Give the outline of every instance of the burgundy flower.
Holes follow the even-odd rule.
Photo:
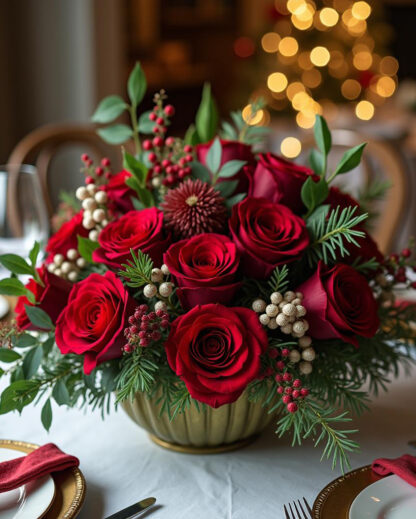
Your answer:
[[[46,252],[49,252],[48,262],[52,261],[54,255],[59,254],[65,255],[69,249],[78,249],[78,241],[77,236],[87,237],[89,232],[89,231],[82,226],[83,215],[83,211],[80,211],[70,220],[62,225],[61,227],[49,240],[46,247]]]
[[[136,192],[126,184],[126,180],[132,176],[130,172],[123,170],[112,177],[104,187],[104,191],[107,193],[109,201],[109,208],[115,213],[125,213],[134,209],[134,207],[131,198],[137,198]]]

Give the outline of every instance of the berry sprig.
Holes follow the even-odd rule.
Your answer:
[[[130,316],[128,320],[130,326],[125,328],[124,334],[127,341],[123,348],[123,352],[130,353],[138,347],[147,347],[161,340],[164,334],[169,329],[169,315],[165,310],[159,309],[149,312],[149,307],[145,304],[136,307],[134,314]]]
[[[100,165],[96,166],[91,158],[85,153],[81,154],[81,159],[84,164],[81,170],[85,175],[85,182],[87,185],[94,184],[98,186],[105,184],[112,178],[113,174],[110,168],[111,164],[110,159],[106,157],[102,159]]]
[[[297,412],[298,408],[298,402],[309,396],[309,390],[302,386],[302,382],[299,378],[294,379],[292,374],[288,372],[276,374],[275,379],[278,384],[277,388],[277,392],[281,397],[282,401],[286,406],[288,412],[293,413]]]

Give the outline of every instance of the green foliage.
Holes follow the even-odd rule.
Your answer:
[[[99,243],[79,235],[77,236],[78,246],[78,251],[81,256],[89,263],[93,263],[92,253],[99,247]]]
[[[212,139],[216,134],[218,122],[218,112],[215,100],[212,95],[211,91],[211,87],[209,83],[205,83],[203,89],[201,102],[196,115],[195,124],[197,135],[194,132],[192,140],[196,141],[196,135],[199,142],[206,142]]]
[[[234,192],[238,184],[238,180],[232,180],[230,181],[224,181],[220,183],[216,184],[215,188],[221,195],[224,198],[230,197]]]
[[[142,100],[145,94],[147,87],[147,83],[145,75],[143,71],[139,62],[138,61],[130,74],[127,84],[127,89],[128,95],[133,107],[136,108]]]
[[[150,109],[149,111],[143,112],[140,116],[138,120],[138,131],[144,134],[151,134],[153,133],[154,123],[153,121],[149,119],[149,115],[153,112]]]
[[[207,153],[206,160],[206,164],[208,168],[214,176],[218,173],[220,166],[222,155],[222,147],[218,137],[214,139],[214,140],[209,149]]]
[[[317,175],[323,175],[325,171],[325,162],[324,155],[319,151],[315,149],[310,150],[309,158],[309,162],[310,166]]]
[[[221,168],[218,173],[218,177],[221,178],[229,178],[233,176],[241,170],[243,166],[247,163],[246,161],[238,160],[232,160],[227,162],[226,162]]]
[[[129,171],[138,182],[141,187],[145,187],[148,171],[147,167],[141,162],[135,158],[135,157],[124,150],[123,153],[123,166],[125,170]]]
[[[24,295],[28,296],[29,294],[22,282],[16,278],[7,278],[0,280],[0,294],[7,295],[24,296]]]
[[[331,133],[330,132],[327,124],[325,119],[321,116],[317,114],[314,127],[314,134],[315,140],[319,150],[324,156],[328,156],[331,149],[332,143]]]
[[[365,187],[360,190],[358,194],[358,200],[362,211],[368,213],[367,225],[371,221],[378,216],[378,211],[375,211],[373,207],[374,203],[385,198],[387,192],[391,187],[391,181],[385,181],[369,180],[365,186]]]
[[[126,282],[128,286],[137,288],[145,285],[151,282],[151,272],[153,268],[153,262],[149,255],[145,254],[139,249],[136,254],[133,249],[131,252],[132,260],[129,260],[127,264],[121,264],[124,270],[120,270],[118,274],[127,280]]]
[[[117,145],[123,144],[127,141],[133,136],[133,132],[131,128],[124,124],[114,124],[114,125],[101,128],[97,130],[98,135],[106,142],[110,144]]]
[[[15,254],[2,254],[0,257],[0,264],[8,270],[17,275],[33,275],[33,267],[27,263],[24,259],[19,256]]]
[[[380,268],[380,264],[374,257],[368,260],[364,261],[363,262],[361,257],[357,257],[354,261],[351,266],[355,268],[358,271],[364,274],[365,274],[369,272],[378,270]]]
[[[211,182],[211,176],[209,171],[202,163],[195,161],[194,161],[190,163],[190,166],[192,170],[192,176],[197,179],[200,179],[202,182],[209,183]]]
[[[353,169],[358,166],[361,160],[362,154],[365,147],[366,143],[361,144],[352,148],[345,152],[335,170],[332,177],[334,177],[340,174],[343,174]]]
[[[40,308],[35,306],[25,305],[25,311],[28,318],[35,327],[39,329],[47,331],[52,330],[55,328],[49,316],[45,311]]]
[[[288,289],[289,281],[288,277],[289,271],[287,265],[283,265],[282,267],[276,267],[273,272],[268,282],[269,287],[271,292],[284,292]]]
[[[105,97],[99,104],[97,108],[92,117],[92,121],[96,123],[107,123],[111,122],[123,113],[126,109],[127,105],[123,99],[119,96],[115,95],[110,95],[112,96]]]
[[[52,423],[52,409],[50,399],[48,398],[45,402],[42,408],[41,413],[41,420],[42,424],[48,432],[50,428]]]
[[[11,363],[21,358],[21,355],[15,351],[4,347],[0,347],[0,362]]]
[[[226,121],[222,122],[221,138],[228,140],[237,140],[246,144],[252,145],[261,143],[270,132],[270,128],[262,126],[251,125],[250,122],[255,118],[258,111],[264,107],[265,103],[264,99],[260,98],[251,103],[251,116],[249,121],[245,121],[242,116],[242,111],[237,111],[231,112],[230,116],[235,126]]]
[[[233,206],[243,200],[247,195],[247,193],[239,193],[229,198],[225,201],[225,204],[228,209],[232,209]]]
[[[130,354],[124,355],[121,362],[121,369],[119,374],[116,379],[117,389],[117,403],[127,399],[133,399],[138,392],[150,393],[156,382],[156,376],[159,368],[158,363],[158,359],[153,348],[142,348],[138,347]]]
[[[329,190],[327,182],[323,177],[319,182],[315,182],[310,175],[303,184],[301,191],[301,197],[304,204],[308,210],[308,214],[312,213],[314,209],[325,201],[328,196]]]

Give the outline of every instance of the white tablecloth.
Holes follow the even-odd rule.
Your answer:
[[[332,472],[329,462],[320,462],[320,451],[309,444],[291,449],[289,439],[278,440],[274,435],[272,428],[251,446],[231,453],[205,456],[187,455],[163,450],[152,443],[144,432],[127,417],[121,409],[102,421],[98,413],[83,413],[54,406],[54,422],[48,435],[40,425],[40,408],[26,408],[20,417],[16,414],[0,416],[0,438],[22,440],[42,444],[52,440],[64,450],[79,457],[87,483],[87,495],[79,519],[100,519],[121,509],[142,498],[156,496],[159,508],[146,517],[158,519],[247,519],[255,517],[266,519],[279,519],[284,517],[282,507],[285,502],[304,496],[312,503],[317,493],[331,480],[338,476],[339,472]],[[363,452],[352,457],[353,468],[370,463],[377,456],[397,456],[413,450],[407,444],[409,440],[416,440],[416,408],[415,404],[416,368],[412,377],[402,377],[391,385],[390,392],[379,396],[372,404],[372,411],[355,421],[361,432],[357,436]]]

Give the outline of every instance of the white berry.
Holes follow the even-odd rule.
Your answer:
[[[54,263],[50,263],[49,265],[48,263],[47,270],[52,273],[56,270],[56,265]]]
[[[292,324],[289,323],[282,327],[281,328],[282,333],[287,334],[291,334],[292,332]]]
[[[96,191],[96,185],[94,184],[90,184],[86,186],[86,188],[88,192],[90,195],[94,195]]]
[[[94,229],[90,231],[88,237],[89,235],[89,239],[93,241],[98,241],[99,232],[96,230]]]
[[[264,312],[266,308],[266,302],[262,299],[257,299],[253,301],[252,306],[253,311],[260,313]]]
[[[302,301],[301,299],[297,298],[296,298],[292,300],[291,303],[296,306],[300,305]]]
[[[83,200],[88,197],[88,192],[85,186],[81,186],[79,187],[78,187],[75,194],[77,199],[82,201]]]
[[[299,346],[302,348],[307,348],[311,345],[312,341],[311,337],[307,336],[305,336],[299,339]]]
[[[167,306],[165,302],[161,301],[157,301],[154,306],[154,308],[156,312],[160,310],[162,311],[166,311],[167,310]]]
[[[269,322],[267,326],[268,326],[269,329],[277,329],[278,327],[278,323],[277,325],[276,319],[271,318]]]
[[[163,273],[161,269],[157,268],[153,268],[151,272],[151,280],[154,282],[161,282],[163,279]]]
[[[270,321],[270,317],[266,314],[262,314],[259,316],[259,320],[261,324],[266,326],[268,325]]]
[[[163,273],[165,276],[170,274],[170,272],[166,264],[163,264],[161,267],[161,269]]]
[[[303,350],[302,355],[303,360],[311,362],[315,359],[316,355],[315,350],[312,348],[310,347]]]
[[[63,276],[62,275],[61,269],[57,268],[56,270],[55,268],[54,274],[59,277]]]
[[[284,297],[285,301],[289,302],[293,301],[296,297],[296,296],[295,292],[291,291],[287,291],[284,295]]]
[[[101,225],[103,228],[108,225],[109,221],[107,219],[103,219],[105,220],[102,220]]]
[[[155,285],[151,284],[146,284],[143,290],[144,297],[150,298],[154,297],[157,293],[157,288]]]
[[[77,267],[81,268],[81,269],[85,267],[86,265],[86,260],[83,258],[81,257],[77,259],[76,262]]]
[[[172,283],[168,282],[165,282],[161,284],[159,288],[159,292],[162,297],[168,297],[171,295],[173,288],[173,287]]]
[[[288,303],[283,306],[282,311],[285,315],[290,316],[294,315],[296,311],[296,307],[290,303]]]
[[[299,365],[299,370],[301,374],[307,375],[311,373],[313,369],[312,365],[310,362],[306,361],[302,361]]]
[[[56,254],[54,257],[53,262],[54,260],[55,265],[59,267],[63,262],[64,260],[64,256],[61,254]]]
[[[295,293],[296,297],[297,298],[298,298],[302,300],[303,298],[303,294],[301,292],[297,292]]]
[[[283,298],[282,294],[279,292],[273,292],[270,297],[271,302],[276,305],[277,305],[282,302]]]
[[[105,204],[107,201],[108,197],[106,192],[102,190],[101,190],[94,194],[95,201],[100,204]]]
[[[290,362],[296,363],[300,361],[301,359],[301,355],[299,351],[297,350],[291,350],[290,355],[289,353],[289,358]]]
[[[162,181],[161,177],[155,176],[157,177],[152,178],[152,186],[156,188],[159,188],[161,186],[162,182]]]
[[[271,305],[267,305],[266,310],[265,310],[267,315],[270,317],[275,317],[278,313],[279,311],[278,306],[277,306],[273,304],[269,304]]]
[[[72,271],[68,273],[68,280],[72,282],[75,282],[77,278],[77,273],[76,271]]]
[[[97,204],[94,199],[90,197],[83,200],[82,204],[82,208],[87,211],[87,210],[90,211],[94,210],[97,206]]]
[[[77,250],[72,248],[73,249],[69,249],[66,254],[68,259],[72,261],[74,261],[78,256],[78,252]]]
[[[297,317],[301,317],[305,316],[307,312],[305,307],[301,305],[297,305],[296,308],[296,313]]]
[[[297,334],[303,334],[306,332],[306,328],[303,321],[295,321],[293,325],[293,332]]]
[[[288,318],[285,314],[281,313],[277,315],[276,320],[277,324],[281,327],[285,326],[289,323]]]
[[[93,211],[92,217],[94,221],[98,223],[102,222],[105,218],[105,212],[103,209],[99,208]]]
[[[62,273],[67,274],[72,268],[72,266],[70,262],[66,261],[64,261],[61,266],[61,269]]]

